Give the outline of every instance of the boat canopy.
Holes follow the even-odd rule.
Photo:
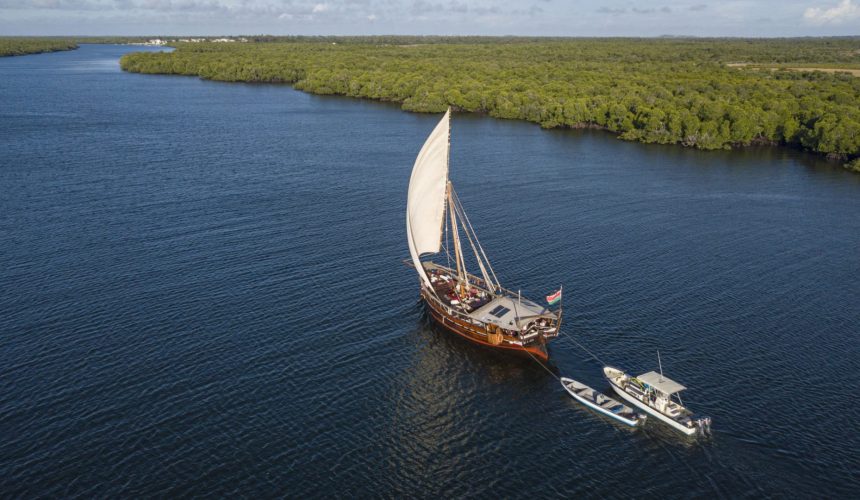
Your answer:
[[[446,197],[448,184],[449,133],[450,108],[442,118],[424,144],[415,161],[409,183],[407,206],[407,234],[411,259],[425,286],[431,287],[431,283],[420,261],[421,255],[438,253],[441,249],[441,240],[446,209]]]
[[[544,317],[555,319],[555,316],[548,314],[541,314],[545,311],[539,306],[530,301],[524,300],[519,300],[506,296],[501,295],[494,298],[486,304],[470,314],[471,317],[484,323],[493,324],[506,329],[515,330],[520,330],[527,320],[532,320]]]
[[[685,390],[686,387],[656,372],[652,371],[638,376],[637,379],[660,392],[669,395]]]

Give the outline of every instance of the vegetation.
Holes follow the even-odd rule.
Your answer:
[[[78,44],[120,44],[143,43],[155,37],[144,37],[138,36],[130,37],[108,36],[91,36],[89,37],[0,37],[0,57],[33,54],[47,52],[73,50],[78,48]]]
[[[121,58],[122,69],[133,72],[193,75],[212,80],[291,83],[298,89],[319,94],[335,94],[399,102],[406,111],[441,112],[449,105],[459,110],[486,113],[499,118],[528,120],[546,127],[597,127],[615,132],[624,139],[653,143],[677,143],[706,150],[754,144],[790,144],[848,161],[860,155],[860,79],[845,73],[775,69],[790,66],[860,67],[860,38],[739,40],[735,39],[566,39],[397,37],[347,38],[305,37],[282,38],[248,37],[258,43],[179,43],[173,53],[132,53]]]
[[[13,56],[49,52],[71,50],[78,48],[78,45],[73,41],[68,39],[50,38],[33,38],[25,37],[5,38],[0,38],[0,56]]]

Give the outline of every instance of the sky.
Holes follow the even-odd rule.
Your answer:
[[[638,0],[348,0],[0,0],[0,35],[234,35],[247,34],[298,35],[362,35],[385,34],[451,35],[593,36],[732,36],[755,37],[860,35],[860,0]]]

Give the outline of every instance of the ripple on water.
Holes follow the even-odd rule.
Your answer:
[[[605,361],[638,373],[655,369],[658,349],[667,374],[689,386],[684,401],[715,420],[712,438],[691,441],[653,421],[634,431],[588,411],[566,395],[554,377],[527,359],[511,359],[475,346],[433,327],[419,304],[414,274],[400,262],[406,257],[403,210],[409,166],[437,116],[401,113],[395,105],[305,95],[283,86],[241,85],[120,73],[114,61],[130,47],[87,45],[74,52],[0,60],[4,105],[0,127],[0,271],[0,427],[0,489],[10,496],[332,496],[671,496],[856,496],[858,463],[853,421],[858,406],[844,388],[857,386],[858,262],[849,251],[860,244],[857,210],[860,179],[799,152],[773,148],[713,153],[628,143],[594,131],[545,131],[528,124],[461,115],[454,117],[451,177],[503,284],[536,299],[564,284],[565,332]],[[562,337],[550,346],[556,370],[605,391],[602,364]]]

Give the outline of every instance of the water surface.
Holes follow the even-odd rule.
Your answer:
[[[404,204],[413,158],[439,117],[404,113],[393,105],[303,94],[284,86],[213,83],[194,78],[127,74],[118,70],[117,59],[137,47],[85,45],[77,51],[0,59],[0,429],[0,492],[16,496],[109,497],[212,495],[599,497],[761,496],[856,497],[858,493],[858,331],[860,327],[860,177],[803,152],[772,148],[710,153],[624,142],[600,131],[543,131],[533,124],[454,115],[451,177],[503,284],[538,299],[564,284],[565,331],[606,361],[639,373],[657,368],[656,351],[660,349],[666,374],[688,385],[685,402],[714,419],[714,437],[690,441],[654,421],[634,432],[581,408],[537,364],[484,351],[431,327],[417,301],[417,278],[405,265]],[[599,362],[561,338],[550,347],[558,372],[604,389]]]

